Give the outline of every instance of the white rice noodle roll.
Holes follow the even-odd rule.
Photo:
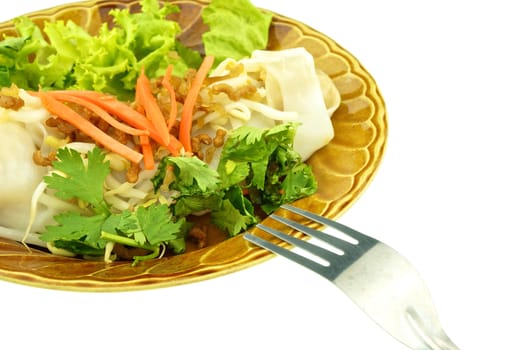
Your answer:
[[[28,92],[23,89],[19,89],[18,92],[19,97],[23,100],[24,100],[24,106],[30,108],[35,109],[40,108],[44,108],[41,100],[39,97],[30,95]]]
[[[9,121],[0,123],[0,167],[0,215],[0,225],[16,229],[25,229],[27,224],[33,192],[40,182],[42,178],[46,173],[46,168],[37,165],[32,161],[33,154],[36,149],[31,136],[27,130],[18,123]]]
[[[9,115],[11,120],[18,121],[26,124],[33,123],[40,123],[50,117],[49,113],[46,109],[42,108],[35,109],[27,107],[28,106],[24,106],[18,110],[10,110]]]
[[[42,151],[46,151],[45,152],[49,151],[49,148],[45,146],[45,141],[46,139],[49,135],[50,134],[48,129],[43,125],[45,124],[38,122],[40,123],[35,123],[27,124],[25,127],[31,136],[33,141],[35,145],[40,145],[41,152]]]
[[[24,236],[24,232],[20,230],[6,227],[0,225],[0,237],[16,241],[20,241],[22,236]],[[38,234],[34,233],[31,233],[27,235],[25,243],[34,245],[42,247],[46,247],[45,242],[41,241]]]
[[[80,211],[79,207],[73,205],[67,202],[55,199],[56,197],[48,195],[44,193],[38,199],[38,204],[36,212],[34,218],[34,220],[29,227],[29,232],[43,232],[47,226],[56,224],[54,217],[59,214],[68,211]]]
[[[281,121],[299,121],[299,116],[296,111],[282,111],[278,109],[273,108],[265,104],[258,102],[242,98],[240,101],[248,108],[254,111],[258,112],[264,116],[271,119]]]
[[[319,79],[320,85],[324,99],[328,114],[331,118],[335,111],[339,106],[341,102],[341,97],[339,92],[333,81],[331,79],[324,71],[317,70],[317,75]]]
[[[286,111],[294,111],[298,113],[300,122],[294,142],[294,148],[301,156],[303,160],[308,159],[314,152],[327,144],[334,136],[334,131],[327,110],[312,56],[303,48],[294,48],[280,51],[268,51],[258,50],[253,53],[251,58],[259,63],[265,71],[267,95],[267,102],[274,108]]]

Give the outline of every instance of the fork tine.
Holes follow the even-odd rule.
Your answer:
[[[316,214],[310,212],[296,207],[288,204],[284,204],[280,207],[292,212],[324,225],[331,227],[347,235],[352,238],[361,242],[368,242],[371,244],[377,243],[379,241],[369,236],[363,234],[347,226],[335,221]]]
[[[324,233],[320,231],[301,224],[292,220],[273,214],[271,214],[270,217],[275,220],[284,224],[298,231],[308,235],[313,238],[318,239],[340,250],[344,253],[345,251],[349,251],[355,247],[355,245],[333,236]]]
[[[278,255],[280,255],[301,265],[325,277],[326,277],[326,267],[314,261],[296,253],[292,251],[281,247],[254,235],[249,233],[245,233],[244,238],[248,241]]]
[[[331,264],[334,259],[339,255],[328,250],[322,248],[318,246],[284,233],[280,231],[264,225],[262,224],[257,224],[256,227],[282,240],[291,244],[308,252],[323,259],[328,265]]]

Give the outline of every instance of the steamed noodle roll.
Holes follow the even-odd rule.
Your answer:
[[[340,104],[340,95],[332,80],[324,73],[317,70],[312,56],[305,48],[297,48],[275,51],[255,50],[250,57],[237,61],[227,59],[220,63],[210,75],[211,82],[200,94],[204,108],[210,112],[200,120],[199,129],[208,124],[234,129],[244,125],[263,125],[271,127],[284,122],[298,121],[299,125],[293,147],[305,161],[317,150],[327,144],[335,136],[330,117]]]
[[[21,237],[23,237],[25,233],[21,230],[2,226],[0,226],[0,237],[11,240],[16,241],[20,241]],[[40,240],[39,234],[31,232],[26,237],[25,243],[42,247],[48,247],[45,243]]]
[[[0,126],[0,163],[0,225],[18,229],[25,229],[29,213],[31,199],[33,192],[47,171],[45,168],[35,165],[32,158],[36,147],[30,134],[20,123],[14,122],[2,122]]]

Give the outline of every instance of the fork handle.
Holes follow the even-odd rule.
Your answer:
[[[407,309],[407,320],[410,326],[421,340],[424,346],[421,350],[460,350],[450,339],[442,329],[437,327],[433,329],[423,321],[417,312],[413,308]]]

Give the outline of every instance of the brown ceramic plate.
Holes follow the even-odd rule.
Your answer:
[[[342,97],[341,105],[332,118],[336,134],[332,142],[312,156],[309,160],[319,184],[318,193],[295,204],[331,218],[336,218],[351,206],[368,185],[376,171],[383,154],[387,133],[387,123],[384,102],[373,79],[355,57],[326,36],[295,20],[274,13],[273,22],[271,27],[269,49],[280,49],[303,46],[315,57],[316,66],[327,73],[334,81]],[[99,291],[136,290],[178,285],[216,277],[248,267],[268,259],[271,254],[248,243],[240,235],[209,247],[177,256],[148,261],[133,267],[127,262],[106,263],[59,257],[37,250],[30,252],[17,242],[0,239],[0,279],[39,287],[68,290]],[[108,13],[111,8],[129,8],[134,11],[140,8],[137,0],[107,1],[103,0],[79,2],[36,12],[29,15],[36,23],[61,19],[75,21],[95,34],[102,22],[109,20]],[[180,24],[184,31],[180,38],[189,46],[200,47],[200,33],[204,28],[199,19],[200,12],[207,1],[174,1],[182,11],[174,17]],[[12,22],[0,23],[0,35],[7,33],[14,35]],[[275,225],[270,218],[266,224]]]

